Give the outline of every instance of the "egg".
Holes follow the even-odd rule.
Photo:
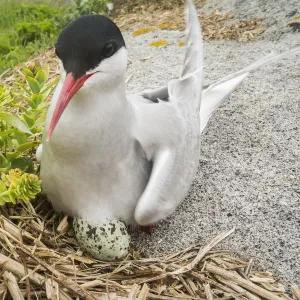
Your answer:
[[[98,224],[89,222],[81,218],[75,217],[73,221],[74,232],[78,242],[81,248],[86,251],[90,254],[95,258],[101,260],[109,261],[120,260],[124,258],[129,253],[130,245],[130,235],[128,234],[126,226],[124,222],[118,219],[114,220],[110,220],[106,223]]]

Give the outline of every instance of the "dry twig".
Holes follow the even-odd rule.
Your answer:
[[[262,288],[247,280],[232,272],[227,271],[219,267],[215,266],[211,264],[207,264],[205,270],[206,270],[212,273],[220,276],[230,280],[239,285],[255,293],[260,296],[265,298],[269,300],[282,300],[281,298],[265,289]]]
[[[25,279],[29,279],[31,288],[30,295],[33,300],[36,294],[39,300],[54,299],[69,300],[77,298],[109,300],[138,299],[174,300],[178,299],[204,300],[210,297],[218,298],[221,292],[227,298],[245,299],[256,300],[260,299],[259,292],[264,294],[266,298],[271,300],[270,295],[290,300],[289,296],[285,292],[284,287],[278,283],[278,279],[267,273],[257,272],[255,264],[247,270],[247,266],[253,264],[235,257],[229,251],[213,250],[215,245],[232,232],[223,234],[215,238],[207,245],[195,245],[164,257],[135,259],[135,251],[122,262],[101,262],[86,256],[81,253],[72,232],[63,229],[60,234],[57,230],[59,223],[63,218],[53,212],[46,202],[39,201],[26,208],[15,206],[9,208],[9,215],[24,217],[13,219],[13,223],[2,216],[2,226],[1,230],[0,264],[4,271],[12,272],[19,279],[18,284],[21,294],[28,297],[28,287]],[[5,296],[6,286],[3,275],[0,279],[0,300]],[[211,266],[237,277],[238,281],[219,275]],[[21,242],[19,227],[23,233]],[[24,261],[28,269],[28,275],[26,273]],[[298,292],[294,286],[294,296]],[[12,256],[11,250],[17,250]]]
[[[5,271],[3,274],[3,278],[13,299],[14,300],[25,300],[19,288],[17,281],[15,277],[11,272]]]

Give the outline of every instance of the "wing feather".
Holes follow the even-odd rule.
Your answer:
[[[256,61],[250,65],[217,81],[204,90],[203,92],[200,111],[200,119],[201,127],[200,131],[202,132],[207,124],[209,119],[214,112],[226,99],[240,84],[248,75],[251,72],[265,65],[270,64],[284,58],[300,53],[300,46],[295,48],[287,51],[280,54],[272,53]]]
[[[200,127],[199,114],[202,89],[203,67],[203,49],[201,29],[199,24],[197,12],[192,0],[187,0],[187,34],[186,51],[182,71],[179,79],[169,82],[168,87],[169,102],[155,104],[156,112],[160,109],[164,110],[164,114],[160,113],[161,119],[157,121],[153,129],[154,135],[140,136],[139,140],[146,153],[152,153],[146,156],[153,160],[153,167],[148,184],[138,202],[135,212],[135,220],[141,225],[147,225],[158,221],[165,218],[172,213],[185,197],[197,171],[200,149],[199,145],[200,139]],[[160,94],[166,94],[166,89],[162,88],[149,96],[155,97]],[[140,131],[145,133],[146,129]],[[148,115],[150,114],[148,107]]]

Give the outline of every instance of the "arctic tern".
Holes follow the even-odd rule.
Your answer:
[[[201,147],[200,137],[210,117],[223,101],[233,92],[252,70],[285,56],[299,52],[299,48],[280,55],[271,55],[236,73],[230,75],[207,87],[203,87],[203,41],[197,13],[192,0],[186,0],[187,31],[187,39],[182,71],[178,79],[171,80],[167,87],[134,95],[126,95],[125,76],[127,64],[127,51],[123,37],[118,27],[108,17],[97,15],[83,16],[71,22],[60,35],[56,44],[56,51],[60,66],[60,80],[52,99],[48,113],[42,143],[37,152],[37,157],[41,162],[41,175],[43,191],[56,209],[92,222],[102,223],[112,219],[121,219],[127,224],[149,225],[168,217],[185,198],[196,174]]]

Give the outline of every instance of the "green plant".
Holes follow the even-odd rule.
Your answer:
[[[38,22],[27,22],[19,23],[16,27],[16,31],[19,37],[21,44],[25,46],[30,42],[35,42],[33,41],[39,40],[45,35],[50,38],[51,37],[57,34],[57,28],[52,20],[44,20],[46,21]]]
[[[59,33],[64,27],[71,20],[68,15],[70,6],[60,3],[56,0],[50,2],[49,0],[40,1],[0,0],[0,74],[10,68],[14,67],[15,65],[27,60],[34,54],[39,52],[53,45]]]
[[[32,63],[27,65],[22,71],[25,81],[23,84],[18,84],[12,89],[5,85],[0,85],[0,170],[1,174],[0,179],[0,207],[8,202],[15,204],[19,201],[28,202],[41,192],[41,181],[35,173],[34,163],[32,159],[35,147],[41,142],[41,136],[46,116],[46,109],[48,105],[47,98],[51,93],[55,87],[58,80],[57,78],[48,83],[49,75],[49,70],[48,66],[42,67],[37,63]]]
[[[75,4],[67,5],[61,0],[53,0],[55,1],[45,0],[41,1],[37,0],[30,0],[26,1],[16,0],[0,0],[0,74],[10,68],[14,67],[15,65],[27,60],[33,55],[53,45],[58,35],[69,22],[80,16],[93,13],[102,14],[107,11],[107,3],[112,2],[108,0],[75,0]]]
[[[35,198],[37,194],[41,193],[41,180],[39,180],[38,176],[33,174],[24,173],[19,169],[10,170],[7,174],[2,173],[0,183],[0,206],[4,205],[6,202],[16,204],[18,200],[24,201],[26,203]]]
[[[26,84],[18,84],[12,92],[5,84],[0,89],[0,155],[0,172],[6,173],[11,169],[18,168],[25,172],[33,172],[35,167],[31,158],[35,148],[41,141],[41,136],[46,116],[46,110],[48,103],[46,100],[55,87],[58,80],[57,78],[48,83],[49,69],[47,66],[43,68],[38,64],[31,64],[22,70],[26,80]]]
[[[99,14],[104,14],[107,10],[107,4],[111,1],[105,0],[75,0],[76,8],[78,15],[85,15],[94,13]]]

